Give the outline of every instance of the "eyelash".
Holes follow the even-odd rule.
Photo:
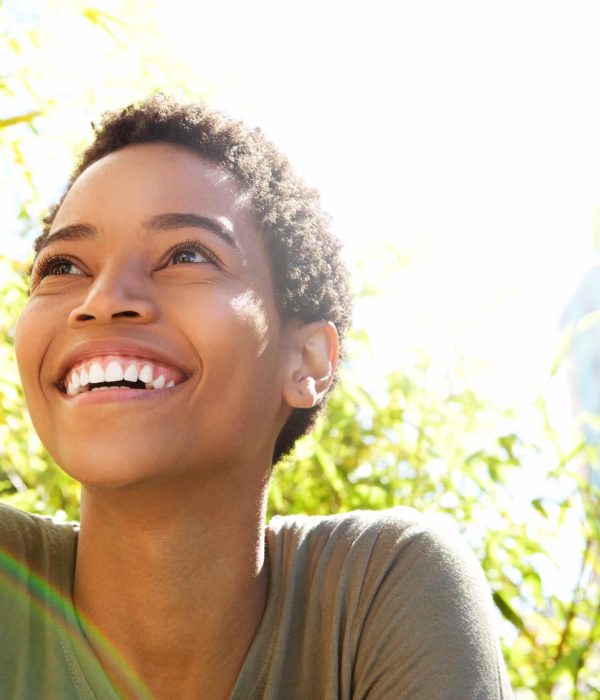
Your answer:
[[[200,253],[212,263],[219,266],[221,263],[218,257],[202,244],[198,241],[194,239],[187,239],[179,243],[170,250],[168,255],[168,259],[172,258],[176,253],[188,250],[193,250]]]
[[[215,254],[198,241],[193,239],[186,239],[173,247],[169,252],[167,260],[169,260],[178,253],[183,251],[192,250],[199,253],[205,257],[213,264],[220,265],[220,261]],[[55,255],[47,254],[40,258],[35,267],[35,273],[37,278],[41,279],[49,275],[52,266],[62,263],[71,264],[75,264],[70,258],[60,255]]]
[[[50,269],[53,264],[65,263],[68,264],[74,264],[72,260],[63,256],[57,255],[45,255],[40,258],[35,267],[35,276],[41,279],[49,274]]]

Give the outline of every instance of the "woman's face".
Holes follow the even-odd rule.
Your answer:
[[[47,244],[33,265],[31,297],[18,324],[16,342],[18,364],[32,420],[41,439],[58,464],[84,484],[115,486],[214,469],[225,470],[249,461],[266,466],[275,437],[290,410],[282,399],[284,335],[274,301],[269,263],[251,211],[241,200],[235,181],[210,162],[184,148],[165,144],[132,145],[105,157],[87,169],[73,185],[55,217]],[[121,388],[101,388],[116,382]]]

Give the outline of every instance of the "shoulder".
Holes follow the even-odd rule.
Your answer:
[[[479,618],[488,624],[494,614],[489,587],[479,562],[470,548],[457,533],[455,527],[405,506],[382,511],[358,511],[332,516],[289,516],[273,518],[268,531],[270,556],[274,555],[286,577],[318,578],[321,584],[331,583],[331,590],[348,581],[354,589],[360,588],[360,599],[356,601],[356,613],[368,611],[372,619],[375,610],[393,612],[395,621],[404,617],[406,625],[412,619],[421,622],[424,616],[430,618],[434,627],[475,624]]]
[[[23,511],[8,504],[0,502],[0,534],[13,533],[18,532],[26,536],[37,532],[51,530],[63,530],[78,531],[78,523],[59,521],[51,516],[34,514]]]
[[[0,503],[0,540],[3,545],[23,546],[27,544],[31,539],[36,537],[41,529],[45,527],[46,518],[25,512],[4,503]]]
[[[384,568],[397,567],[403,562],[407,569],[428,569],[435,564],[452,576],[462,573],[475,572],[479,576],[481,570],[478,561],[471,550],[457,533],[452,525],[447,525],[412,508],[400,506],[392,509],[379,511],[356,511],[330,516],[275,516],[268,525],[268,538],[284,550],[294,550],[298,548],[325,548],[348,552],[359,550],[368,555],[373,564]]]
[[[477,558],[458,534],[453,524],[437,520],[405,506],[386,511],[372,512],[361,511],[326,517],[293,516],[274,519],[269,528],[270,538],[276,538],[284,570],[297,569],[297,575],[318,591],[323,620],[327,620],[326,613],[337,605],[339,613],[330,619],[344,619],[352,650],[354,682],[358,697],[441,697],[449,687],[454,687],[452,698],[510,698],[499,648],[494,608],[489,587]],[[403,688],[400,696],[390,688]]]
[[[307,515],[301,514],[280,516],[276,514],[271,520],[268,527],[272,532],[281,533],[283,537],[293,534],[300,537],[327,535],[336,532],[343,537],[352,539],[353,535],[367,531],[376,532],[383,527],[402,530],[425,522],[424,516],[416,510],[409,507],[399,506],[386,510],[373,511],[369,510],[358,510],[331,515]]]
[[[59,522],[48,516],[43,516],[27,513],[6,504],[0,502],[0,550],[6,558],[11,557],[30,568],[44,570],[48,568],[49,560],[62,553],[74,554],[78,529],[78,524],[70,522]]]

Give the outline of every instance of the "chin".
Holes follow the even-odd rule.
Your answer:
[[[84,486],[95,488],[115,489],[126,488],[154,481],[162,481],[173,476],[173,470],[169,470],[168,465],[178,464],[177,457],[167,450],[163,451],[152,448],[147,444],[137,447],[133,445],[124,445],[122,440],[115,445],[114,441],[108,445],[94,441],[91,445],[89,442],[84,450],[63,448],[54,453],[50,451],[57,464],[67,473]]]

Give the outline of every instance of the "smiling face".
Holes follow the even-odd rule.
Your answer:
[[[34,263],[31,297],[18,324],[16,340],[17,359],[31,417],[43,443],[60,466],[84,484],[117,486],[206,469],[235,470],[241,463],[269,466],[273,443],[290,410],[282,397],[286,335],[275,305],[269,263],[251,210],[242,202],[235,181],[212,163],[184,148],[161,143],[128,146],[105,157],[85,170],[72,187],[56,215],[47,243]]]

